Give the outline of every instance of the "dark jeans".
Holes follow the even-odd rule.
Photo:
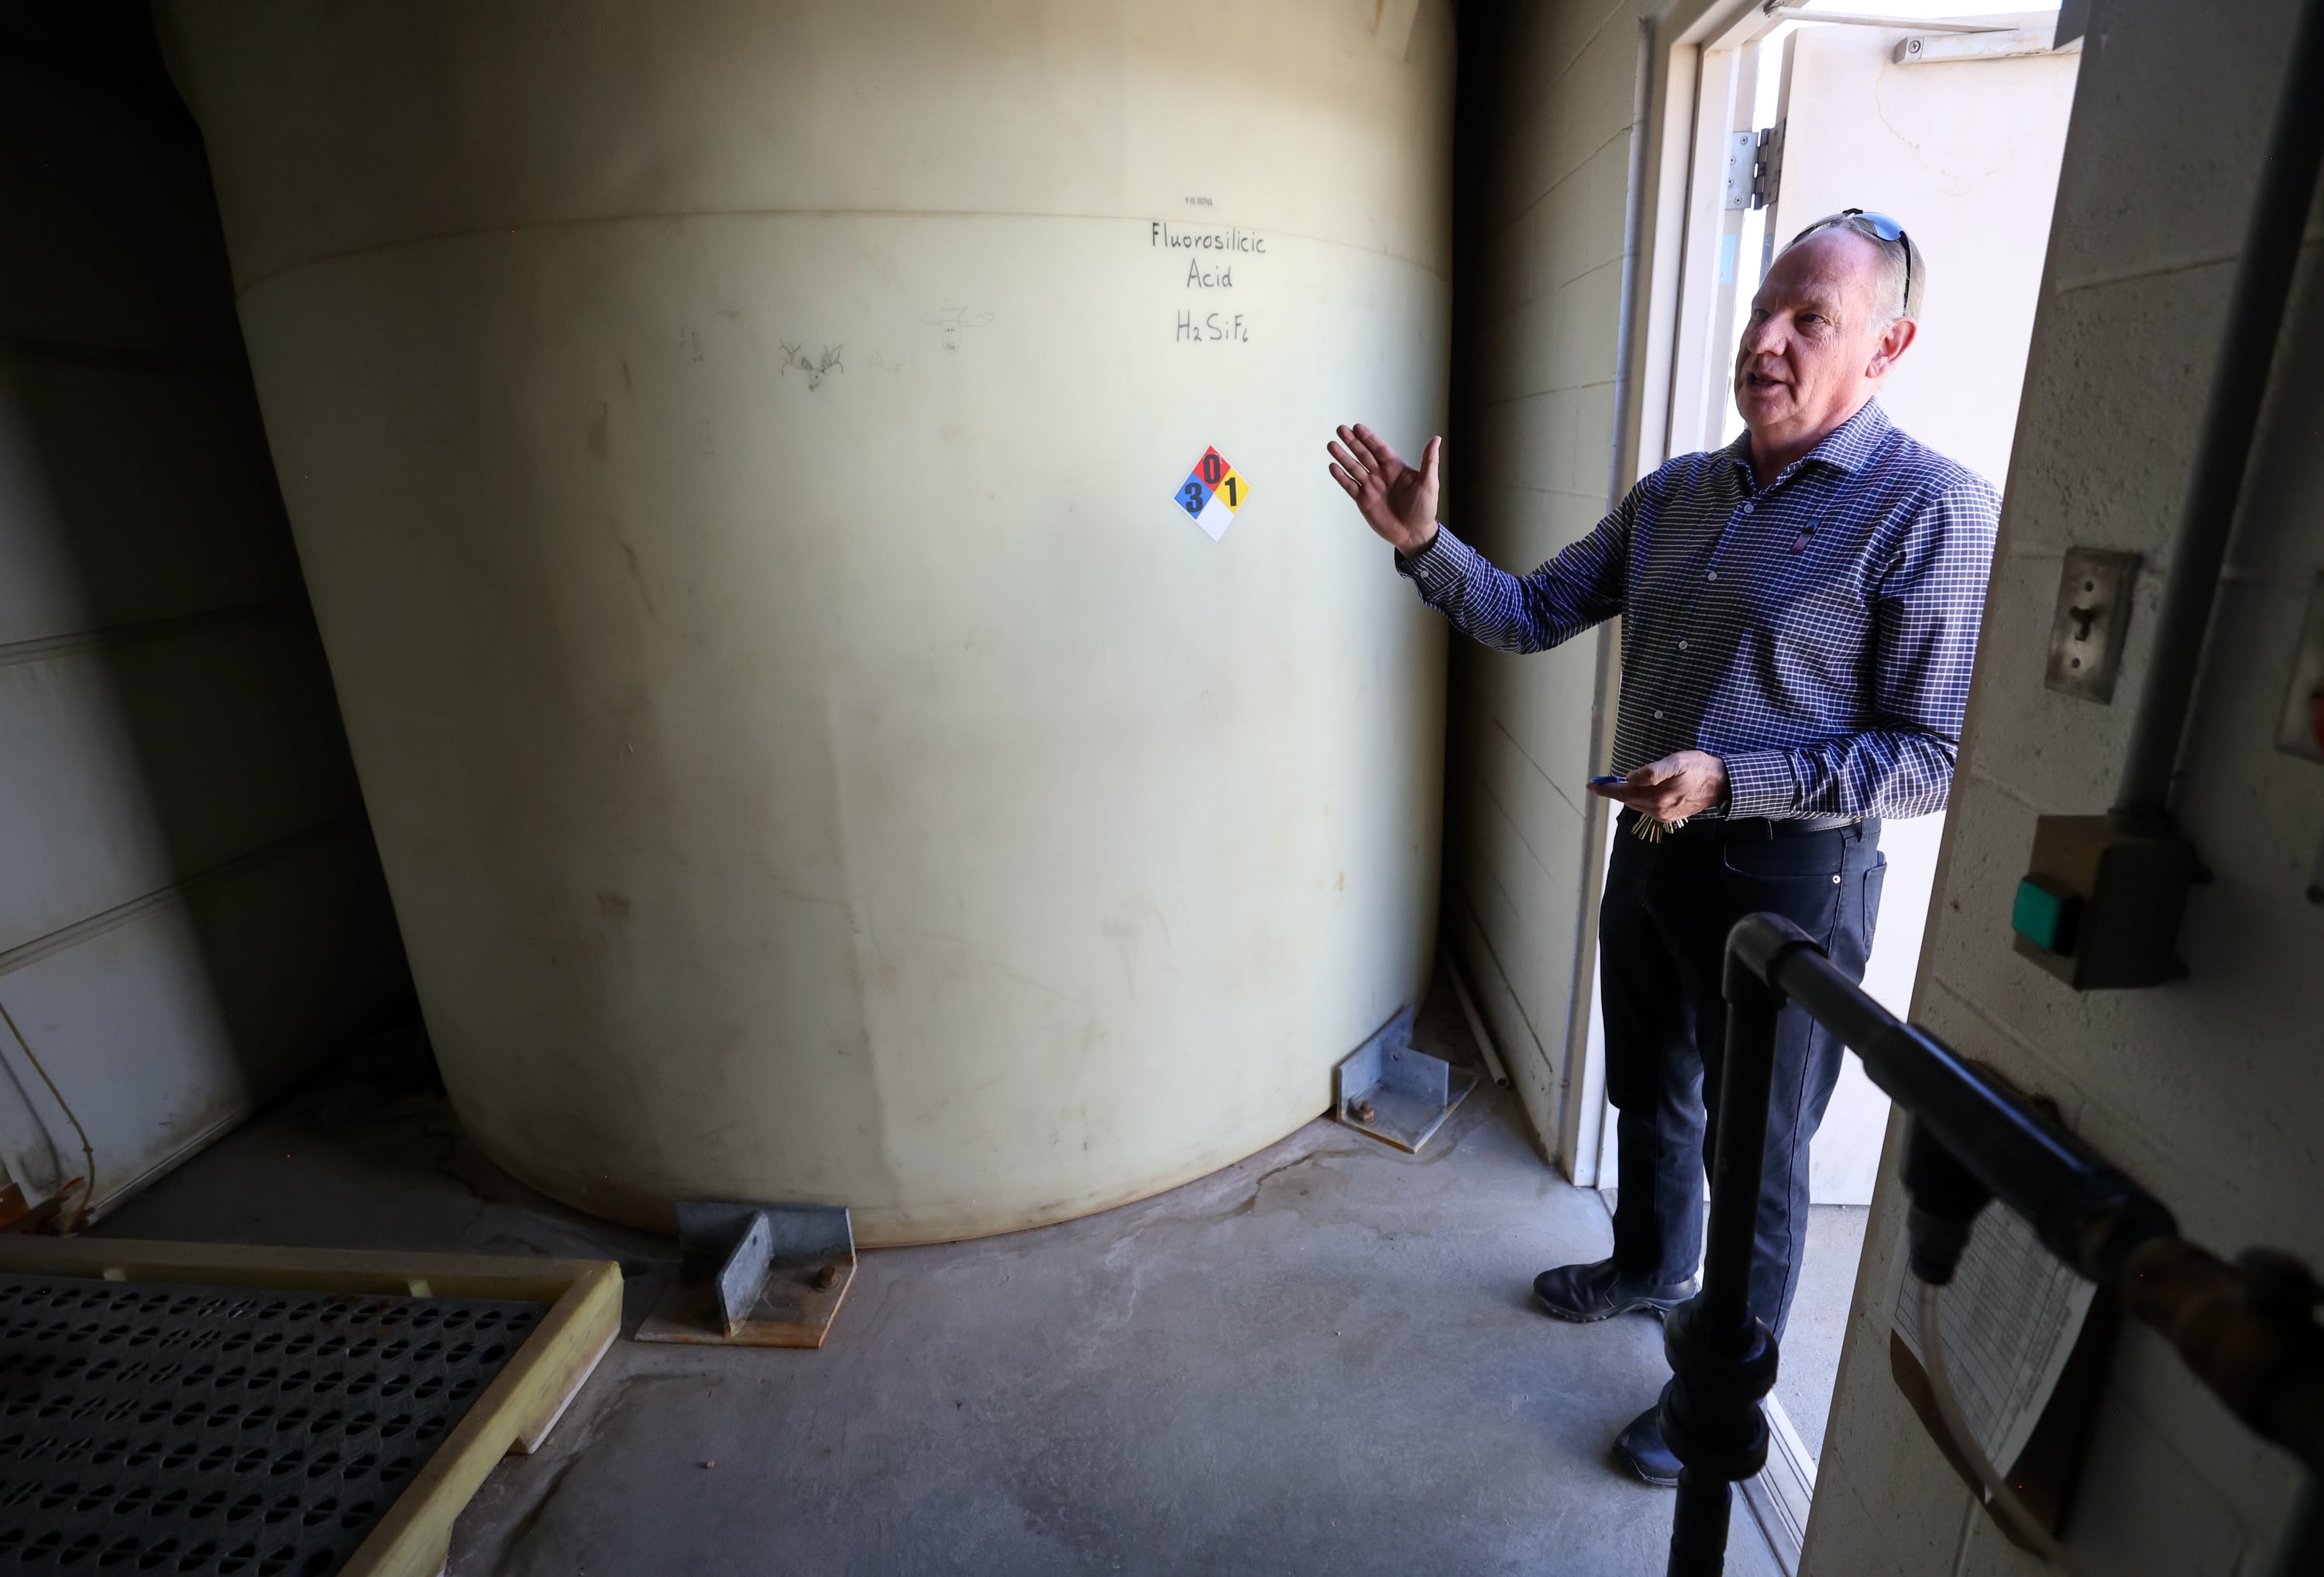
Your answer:
[[[1744,915],[1765,910],[1786,917],[1822,945],[1849,977],[1861,980],[1871,943],[1886,862],[1877,853],[1878,822],[1792,836],[1735,841],[1685,835],[1650,844],[1631,835],[1627,814],[1617,835],[1600,920],[1608,1098],[1619,1109],[1615,1257],[1623,1272],[1668,1285],[1693,1275],[1702,1251],[1709,1132],[1714,1131],[1725,1026],[1721,969],[1728,930]],[[1809,1195],[1810,1144],[1836,1084],[1844,1047],[1794,1005],[1780,1018],[1750,1294],[1752,1311],[1780,1336],[1797,1286]]]

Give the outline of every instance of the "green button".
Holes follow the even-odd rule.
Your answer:
[[[2057,954],[2070,954],[2073,945],[2073,931],[2081,901],[2078,895],[2058,890],[2038,877],[2029,876],[2022,880],[2014,900],[2011,920],[2013,930],[2043,950]]]

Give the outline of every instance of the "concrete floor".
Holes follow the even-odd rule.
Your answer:
[[[1609,1222],[1595,1193],[1568,1186],[1537,1158],[1513,1100],[1487,1087],[1418,1159],[1320,1120],[1259,1156],[1169,1194],[1073,1223],[981,1241],[868,1253],[827,1347],[818,1351],[689,1349],[618,1342],[541,1453],[503,1462],[458,1525],[454,1577],[967,1572],[1511,1573],[1596,1577],[1662,1572],[1671,1499],[1612,1468],[1606,1445],[1665,1379],[1658,1325],[1641,1316],[1578,1328],[1548,1320],[1530,1304],[1529,1279],[1540,1267],[1606,1253]],[[198,1157],[102,1223],[115,1236],[607,1257],[623,1262],[632,1328],[672,1274],[675,1246],[563,1211],[499,1173],[464,1140],[423,1060],[383,1044]],[[1778,1568],[1738,1497],[1729,1571],[1767,1577]],[[1422,1044],[1465,1057],[1458,1015],[1441,1001],[1422,1016]]]

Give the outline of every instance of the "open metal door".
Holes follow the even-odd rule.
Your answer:
[[[2006,480],[2080,54],[2000,52],[1997,38],[1976,50],[1898,28],[1808,24],[1788,38],[1779,97],[1782,161],[1768,232],[1777,246],[1813,219],[1849,207],[1887,212],[1904,225],[1926,256],[1928,289],[1919,337],[1881,396],[1890,416],[1909,433],[2002,484]],[[1886,823],[1881,840],[1889,862],[1866,989],[1899,1015],[1910,1010],[1944,817]],[[1877,1171],[1889,1104],[1849,1057],[1812,1155],[1812,1197],[1819,1204],[1868,1204]]]

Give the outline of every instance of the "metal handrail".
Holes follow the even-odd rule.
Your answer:
[[[1665,1342],[1674,1375],[1659,1403],[1663,1438],[1682,1463],[1667,1570],[1672,1577],[1717,1577],[1723,1570],[1732,1487],[1763,1468],[1769,1436],[1760,1404],[1776,1376],[1777,1343],[1748,1303],[1778,1012],[1793,1001],[1858,1053],[1870,1079],[1909,1116],[1901,1176],[1910,1201],[1909,1249],[1914,1273],[1931,1286],[1949,1283],[1977,1215],[1994,1199],[2025,1219],[2052,1254],[2089,1279],[2116,1290],[2129,1313],[2169,1339],[2185,1362],[2252,1430],[2291,1452],[2312,1475],[2278,1555],[2279,1573],[2324,1572],[2324,1528],[2313,1477],[2324,1465],[2324,1332],[2313,1317],[2320,1291],[2304,1266],[2286,1254],[2254,1250],[2232,1266],[2180,1237],[2170,1210],[2091,1148],[2026,1101],[1873,1001],[1798,927],[1772,914],[1742,919],[1729,934],[1723,985],[1728,1019],[1702,1292],[1670,1315]]]

